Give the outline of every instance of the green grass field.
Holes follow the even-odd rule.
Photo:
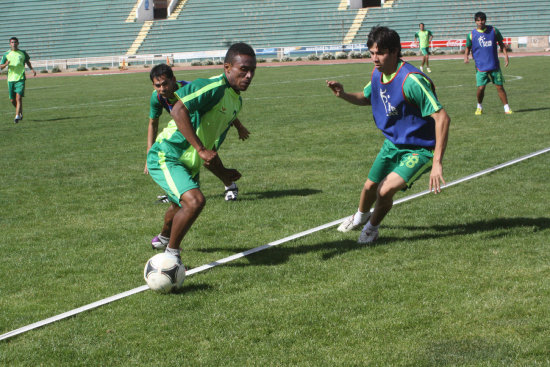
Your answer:
[[[376,246],[356,245],[357,233],[342,234],[333,227],[189,277],[180,293],[163,295],[147,291],[0,342],[0,366],[550,366],[550,235],[549,154],[545,154],[472,180],[395,206],[382,225]],[[152,87],[146,73],[101,76],[78,76],[28,79],[22,123],[15,125],[5,85],[0,103],[1,167],[0,210],[0,334],[143,285],[143,265],[153,254],[149,240],[160,231],[166,204],[154,203],[161,190],[144,173],[148,103]],[[187,267],[193,268],[350,215],[357,209],[359,192],[384,138],[373,124],[370,107],[356,107],[335,98],[324,84],[326,79],[340,80],[348,91],[361,91],[370,76],[372,64],[259,67],[253,84],[245,94],[241,121],[251,132],[250,140],[240,142],[234,129],[219,152],[226,165],[242,171],[239,201],[225,203],[222,184],[206,171],[201,176],[207,206],[184,241],[182,258]],[[474,65],[457,60],[430,63],[439,98],[453,120],[443,170],[448,182],[550,146],[550,77],[547,57],[513,58],[504,72],[509,100],[515,114],[505,117],[494,87],[487,87],[484,116],[476,116]],[[178,80],[212,76],[217,70],[177,71]],[[397,199],[428,189],[426,175],[408,192],[398,194]],[[169,120],[164,113],[161,126]]]

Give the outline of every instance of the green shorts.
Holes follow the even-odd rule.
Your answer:
[[[427,55],[431,54],[429,52],[429,47],[424,47],[426,48],[420,48],[420,50],[422,54],[423,55]]]
[[[159,144],[154,144],[149,151],[147,158],[147,166],[149,174],[152,178],[166,193],[170,201],[180,206],[180,199],[182,194],[192,189],[200,188],[199,178],[199,174],[192,176],[188,168],[178,159],[167,154],[159,149]]]
[[[18,94],[22,97],[24,97],[25,84],[25,80],[20,80],[16,82],[8,82],[9,98],[12,99],[16,99],[16,94]]]
[[[386,139],[379,153],[374,162],[368,175],[368,179],[376,183],[380,183],[386,176],[392,172],[397,173],[406,183],[408,189],[424,173],[432,167],[433,153],[431,149],[419,147],[401,145],[397,146],[387,139]]]
[[[504,83],[504,78],[502,73],[500,69],[499,69],[487,72],[483,72],[478,70],[476,73],[476,78],[477,86],[484,86],[491,82],[496,85],[498,85],[502,86]]]

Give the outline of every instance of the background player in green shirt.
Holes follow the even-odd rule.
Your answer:
[[[241,92],[247,90],[254,76],[256,67],[256,58],[254,50],[246,43],[238,43],[231,46],[226,54],[223,74],[209,79],[197,79],[174,92],[178,100],[173,106],[171,112],[173,119],[160,134],[148,153],[147,165],[150,175],[164,190],[172,203],[164,215],[164,223],[160,234],[152,240],[154,249],[165,245],[167,252],[179,257],[181,241],[201,212],[205,205],[206,200],[200,189],[199,178],[200,167],[204,164],[207,168],[223,181],[237,181],[242,175],[235,169],[225,168],[217,152],[220,141],[240,112],[242,105]],[[154,245],[155,238],[159,240],[159,246]]]
[[[423,56],[422,64],[419,70],[423,71],[425,63],[427,68],[427,72],[431,72],[429,65],[429,45],[433,38],[433,33],[429,30],[424,30],[424,23],[420,23],[419,26],[420,30],[414,36],[415,40],[419,39],[419,47],[421,52]]]
[[[9,97],[11,102],[16,109],[16,113],[14,121],[16,123],[23,119],[23,113],[22,98],[24,97],[25,83],[25,65],[26,63],[36,77],[36,73],[31,64],[29,55],[24,51],[18,49],[19,41],[15,36],[10,39],[10,51],[7,51],[2,57],[0,61],[0,70],[2,70],[6,67],[8,67],[8,79]]]

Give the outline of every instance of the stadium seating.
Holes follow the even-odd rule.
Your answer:
[[[135,42],[144,24],[132,21],[132,13],[137,0],[82,0],[20,0],[2,9],[0,35],[8,49],[8,39],[15,35],[21,40],[21,48],[29,51],[33,59],[54,59],[131,54],[154,54],[225,49],[229,44],[239,41],[247,42],[257,48],[327,45],[353,44],[364,43],[371,27],[380,24],[396,29],[404,41],[412,40],[421,20],[434,34],[435,39],[463,39],[468,31],[475,27],[473,13],[482,10],[488,15],[488,24],[495,24],[505,37],[539,35],[547,35],[550,22],[550,0],[532,0],[528,2],[517,0],[397,0],[382,8],[370,8],[361,22],[360,10],[348,8],[343,0],[318,0],[314,1],[292,0],[244,0],[238,1],[216,0],[187,0],[176,19],[156,20],[143,33],[144,39]],[[360,26],[350,30],[356,17],[360,22]]]

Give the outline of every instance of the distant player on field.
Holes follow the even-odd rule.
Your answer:
[[[401,50],[400,37],[395,31],[385,27],[373,27],[368,36],[367,44],[375,67],[372,73],[371,79],[362,92],[354,93],[345,92],[343,85],[335,81],[327,81],[327,85],[336,96],[350,103],[363,106],[372,105],[372,113],[376,125],[386,137],[382,147],[371,168],[360,196],[358,212],[343,221],[337,230],[344,232],[363,228],[357,243],[365,244],[374,242],[378,237],[378,227],[385,216],[392,208],[394,195],[400,190],[406,190],[425,172],[431,170],[428,188],[436,193],[440,192],[440,181],[444,184],[442,162],[447,143],[450,118],[440,104],[435,94],[435,87],[430,79],[417,68],[401,60]],[[374,203],[374,210],[371,216],[370,209]]]
[[[165,64],[159,64],[152,68],[150,75],[154,90],[150,99],[150,108],[147,141],[147,153],[154,143],[158,133],[159,119],[165,109],[169,114],[173,106],[178,100],[174,93],[185,85],[189,83],[188,81],[177,81],[174,75],[171,67]],[[229,182],[225,187],[225,201],[237,200],[238,188],[235,182]],[[237,118],[232,124],[237,129],[240,140],[246,140],[249,136],[249,131],[243,126]],[[167,196],[163,195],[158,198],[164,202],[168,202]],[[145,164],[144,173],[148,174],[147,164]]]
[[[254,50],[244,42],[231,45],[225,56],[223,74],[209,79],[198,79],[177,90],[174,95],[179,100],[172,105],[171,114],[173,119],[159,135],[148,153],[147,165],[150,176],[166,193],[172,203],[164,215],[164,224],[160,233],[153,241],[153,248],[161,249],[166,245],[166,252],[179,256],[181,250],[180,245],[184,237],[205,206],[205,199],[200,189],[199,180],[200,168],[203,164],[224,182],[234,182],[242,176],[239,171],[224,166],[217,152],[222,139],[242,108],[241,92],[247,90],[254,76],[256,67],[256,58]]]
[[[10,50],[4,53],[0,61],[0,70],[2,70],[6,67],[8,67],[8,77],[7,77],[10,101],[16,110],[15,114],[14,123],[17,123],[23,119],[23,105],[22,100],[24,96],[25,86],[25,63],[32,71],[35,77],[36,73],[31,64],[29,55],[25,51],[18,49],[19,41],[15,36],[10,39]]]
[[[429,30],[424,30],[424,23],[419,23],[419,31],[415,33],[414,39],[419,41],[419,48],[423,56],[422,64],[419,71],[423,71],[425,63],[427,68],[427,72],[430,73],[431,71],[429,64],[429,56],[430,52],[429,50],[429,46],[433,38],[433,33]]]
[[[474,60],[477,71],[476,75],[477,93],[477,108],[474,115],[481,115],[483,111],[482,103],[484,98],[485,88],[490,81],[495,85],[498,94],[504,106],[505,115],[513,113],[508,104],[507,95],[503,87],[504,79],[500,67],[497,44],[503,52],[505,59],[505,68],[509,63],[509,57],[501,34],[498,29],[492,26],[486,26],[486,14],[482,12],[477,12],[474,17],[475,18],[476,28],[467,35],[466,44],[466,48],[464,56],[464,62],[468,64],[470,49]]]

